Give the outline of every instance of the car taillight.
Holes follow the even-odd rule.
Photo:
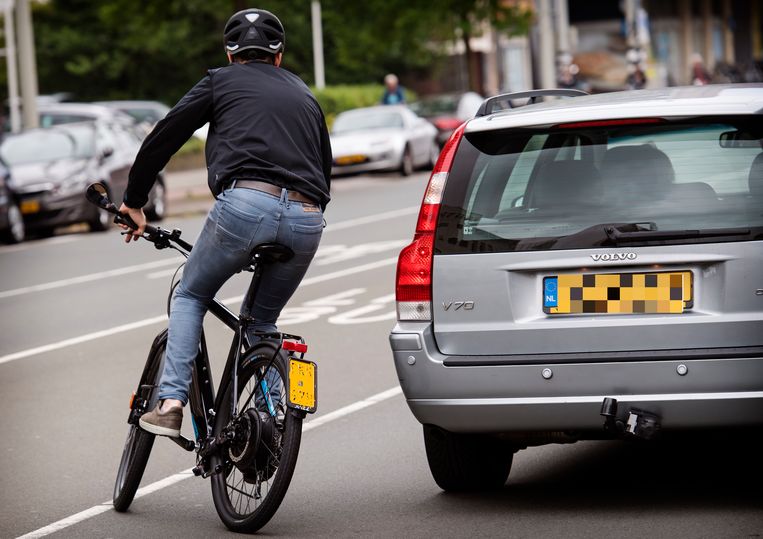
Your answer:
[[[432,283],[431,278],[436,223],[446,181],[451,168],[454,156],[464,132],[465,122],[455,130],[444,147],[432,172],[421,206],[413,242],[404,248],[400,253],[397,266],[396,289],[397,315],[398,320],[416,321],[426,321],[431,320]]]

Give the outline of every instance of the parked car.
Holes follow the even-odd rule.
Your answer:
[[[398,171],[403,175],[409,175],[418,167],[433,166],[440,151],[435,141],[436,130],[429,122],[417,116],[405,106],[377,106],[352,110],[341,113],[335,119],[331,133],[331,142],[333,157],[332,174],[352,173],[378,171]]]
[[[94,102],[94,104],[111,108],[127,114],[133,118],[136,123],[145,123],[152,127],[168,113],[170,108],[163,103],[156,101],[134,100],[116,100],[114,101],[104,101]]]
[[[140,143],[150,131],[149,127],[137,123],[134,117],[114,107],[96,104],[84,103],[56,103],[38,107],[41,127],[48,127],[76,122],[83,122],[92,121],[97,123],[104,139],[98,143],[105,148],[113,150],[115,157],[110,159],[127,165],[128,172],[140,147]],[[166,214],[167,202],[167,196],[165,179],[162,171],[149,195],[149,202],[144,209],[148,218],[157,221],[163,219]]]
[[[49,128],[34,129],[6,137],[0,145],[0,158],[10,166],[20,209],[28,230],[33,230],[42,235],[50,234],[55,227],[83,221],[89,223],[91,229],[98,231],[107,229],[111,224],[110,214],[98,210],[85,200],[84,193],[88,184],[98,180],[106,186],[114,200],[120,200],[126,187],[128,174],[140,142],[134,133],[120,125],[97,121],[59,125]],[[165,212],[163,178],[158,178],[145,213],[153,219],[161,218]]]
[[[434,95],[425,97],[418,101],[411,104],[411,108],[415,113],[431,122],[438,129],[437,141],[442,147],[456,128],[466,121],[474,117],[484,98],[475,92],[465,92],[463,93],[455,93]]]
[[[115,101],[103,101],[95,102],[95,104],[116,109],[129,115],[139,124],[145,127],[147,134],[171,109],[163,103],[156,101],[128,100],[117,100]],[[194,132],[194,136],[202,141],[206,141],[209,125],[210,124],[206,124]]]
[[[397,323],[389,336],[395,365],[409,408],[422,424],[428,463],[437,485],[446,490],[498,488],[506,482],[515,450],[536,445],[606,438],[651,438],[662,433],[720,428],[761,429],[763,418],[763,84],[673,88],[584,96],[493,113],[494,100],[485,102],[479,116],[454,132],[431,176],[412,243],[400,253],[396,280]]]
[[[137,123],[132,117],[118,110],[109,107],[87,103],[69,103],[52,102],[38,105],[39,127],[50,127],[56,125],[96,120],[116,124],[120,124],[134,130]]]
[[[0,159],[0,240],[6,243],[17,243],[22,242],[25,238],[25,229],[23,217],[19,208],[17,198],[12,186],[12,177],[9,169]]]

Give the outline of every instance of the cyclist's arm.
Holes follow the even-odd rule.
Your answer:
[[[212,119],[212,89],[211,76],[207,75],[189,91],[155,127],[143,142],[130,171],[128,185],[122,202],[129,208],[141,208],[148,202],[148,195],[159,172],[165,167],[169,160],[192,135],[199,128]]]

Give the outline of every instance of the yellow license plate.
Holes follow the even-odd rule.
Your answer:
[[[41,209],[39,200],[22,200],[19,207],[22,214],[27,214],[38,213]]]
[[[317,365],[313,362],[302,360],[295,358],[289,358],[289,381],[288,402],[289,406],[311,413],[315,412],[317,408]]]
[[[366,155],[350,155],[346,156],[336,157],[336,163],[339,165],[347,165],[361,163],[367,160]]]
[[[620,274],[571,274],[545,277],[543,281],[543,311],[549,314],[679,314],[693,307],[693,276],[691,271],[675,272],[624,273]]]

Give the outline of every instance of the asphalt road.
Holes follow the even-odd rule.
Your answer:
[[[268,536],[557,537],[758,537],[763,535],[763,469],[760,439],[685,438],[646,445],[603,441],[533,448],[517,453],[507,486],[500,492],[482,495],[443,494],[429,476],[420,429],[400,394],[386,338],[394,318],[394,277],[396,254],[410,240],[427,175],[419,174],[405,180],[393,175],[336,180],[321,249],[303,284],[282,316],[281,329],[305,335],[310,345],[310,358],[319,364],[319,412],[307,423],[296,473],[282,508],[261,533]],[[76,231],[0,250],[0,537],[14,537],[55,525],[59,537],[213,537],[227,534],[215,512],[208,481],[181,474],[194,464],[193,457],[165,439],[156,442],[142,485],[152,485],[151,490],[135,500],[129,513],[119,515],[108,507],[125,433],[128,399],[139,376],[153,336],[162,328],[167,289],[178,257],[142,242],[124,246],[116,230],[97,235]],[[225,358],[230,331],[210,316],[205,325],[216,381]],[[178,210],[163,226],[181,228],[186,238],[194,238],[202,226],[202,216]],[[226,283],[218,297],[234,299],[244,292],[246,274]],[[197,200],[187,207],[196,210],[205,204]]]

